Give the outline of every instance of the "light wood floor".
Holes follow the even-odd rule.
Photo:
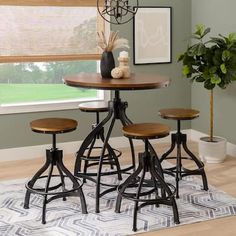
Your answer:
[[[232,217],[229,217],[197,223],[193,224],[185,225],[167,229],[151,232],[143,234],[138,234],[141,236],[197,236],[201,235],[202,236],[236,236],[236,216]],[[232,157],[228,156],[225,162],[221,164],[206,164],[206,168],[205,166],[209,184],[214,186],[226,192],[231,195],[236,197],[236,157]],[[32,176],[38,168],[43,164],[44,158],[39,158],[32,160],[26,160],[10,162],[0,162],[0,180],[6,180],[23,178]],[[64,159],[67,166],[72,170],[74,162],[74,157],[70,156],[66,156]],[[158,153],[162,153],[168,148],[168,144],[161,144],[155,146]],[[123,150],[124,155],[122,158],[122,163],[125,164],[129,158],[125,157],[130,155],[128,149]],[[189,146],[192,151],[196,153],[197,149],[196,143],[190,143]],[[136,148],[137,152],[143,148]]]

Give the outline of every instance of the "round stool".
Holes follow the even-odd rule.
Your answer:
[[[203,189],[208,191],[208,186],[206,174],[204,168],[204,164],[188,149],[187,144],[187,135],[182,133],[181,132],[181,120],[191,120],[197,118],[199,115],[199,111],[192,109],[175,108],[171,109],[163,109],[159,111],[159,114],[162,118],[167,119],[177,120],[177,132],[171,135],[171,146],[169,150],[162,155],[160,162],[164,160],[172,159],[176,159],[176,166],[162,170],[166,173],[171,175],[175,177],[176,181],[176,198],[179,198],[179,182],[184,176],[193,175],[201,175],[203,183]],[[184,159],[190,160],[196,163],[197,168],[193,170],[188,169],[183,167],[182,160]],[[188,155],[187,157],[183,157],[181,153],[181,145],[185,151]],[[177,156],[169,156],[175,148],[177,146]]]
[[[116,207],[115,212],[120,213],[122,197],[126,198],[135,202],[133,217],[133,231],[137,231],[137,216],[138,210],[147,205],[153,205],[159,206],[159,204],[163,204],[172,206],[174,217],[174,222],[179,225],[179,216],[177,207],[174,195],[175,195],[175,187],[172,185],[165,182],[162,175],[156,167],[156,162],[158,162],[157,156],[151,155],[149,139],[157,139],[165,137],[169,135],[169,127],[165,125],[156,123],[142,123],[140,124],[134,124],[123,127],[123,132],[126,137],[134,139],[142,139],[145,144],[145,149],[143,153],[139,153],[139,164],[137,168],[122,184],[118,186],[118,194],[116,202]],[[140,198],[140,197],[149,195],[148,199]],[[149,177],[146,176],[147,172],[151,173]],[[158,189],[162,190],[160,195]],[[135,190],[128,189],[127,188],[131,188]]]
[[[85,176],[87,177],[82,180],[86,183],[86,178],[89,178],[89,176],[96,176],[98,172],[91,172],[93,171],[87,172],[88,167],[99,165],[100,155],[92,155],[92,151],[95,150],[102,150],[102,145],[98,146],[96,146],[96,140],[100,140],[104,143],[105,139],[104,134],[104,128],[96,135],[95,135],[90,144],[89,148],[87,148],[87,151],[84,156],[80,156],[76,155],[76,160],[74,172],[75,176],[76,176],[78,172],[80,172],[80,176]],[[92,125],[92,129],[94,129],[100,122],[100,120],[99,113],[104,112],[108,112],[109,108],[108,109],[108,104],[105,102],[86,102],[88,103],[83,103],[79,105],[79,109],[83,112],[97,113],[96,114],[96,122]],[[120,157],[122,153],[118,150],[111,147],[109,143],[108,142],[106,149],[107,153],[104,155],[104,159],[103,165],[110,165],[111,169],[114,169],[114,165],[116,167],[118,178],[120,181],[122,179],[119,161],[117,157]],[[102,176],[105,175],[113,174],[114,172],[107,171],[101,173]],[[82,174],[81,173],[81,169],[82,161],[84,161],[84,166]]]
[[[77,121],[71,119],[59,118],[46,118],[32,121],[30,124],[32,131],[39,133],[50,134],[52,135],[52,148],[46,150],[46,160],[45,164],[41,167],[33,177],[26,185],[27,190],[25,195],[24,208],[27,209],[29,208],[29,204],[30,198],[31,193],[42,195],[44,199],[43,201],[42,218],[42,223],[45,224],[46,222],[46,204],[50,202],[55,199],[61,198],[65,201],[67,196],[76,196],[80,197],[81,206],[83,215],[87,213],[87,208],[84,195],[82,190],[82,186],[69,170],[65,166],[63,163],[63,151],[56,148],[56,134],[71,132],[77,128]],[[46,178],[45,188],[34,188],[35,183],[40,179],[43,179]],[[51,178],[60,176],[60,183],[56,185],[50,187]],[[65,178],[71,181],[72,185],[71,189],[66,189]],[[55,175],[52,173],[55,166],[59,174]],[[48,175],[42,175],[48,168],[49,170]],[[60,191],[55,192],[55,190],[61,188]]]

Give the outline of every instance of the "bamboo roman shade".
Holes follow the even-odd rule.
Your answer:
[[[95,0],[20,0],[10,0],[4,1],[0,0],[0,62],[45,61],[70,60],[90,59],[95,60],[100,58],[100,53],[97,46],[96,33],[98,31],[104,30],[104,24],[98,15]]]
[[[16,5],[21,6],[19,5],[28,6],[96,6],[96,0],[0,0],[0,4],[3,5]]]

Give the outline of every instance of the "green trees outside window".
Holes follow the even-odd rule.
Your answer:
[[[97,72],[97,61],[71,61],[69,62],[59,62],[27,63],[22,63],[0,64],[0,104],[5,104],[35,102],[72,99],[89,98],[93,98],[97,96],[97,91],[95,90],[82,89],[69,87],[63,84],[63,78],[65,75],[76,74],[81,72],[90,73]]]

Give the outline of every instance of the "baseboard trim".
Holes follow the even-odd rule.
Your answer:
[[[41,157],[45,155],[45,151],[46,149],[50,149],[51,145],[50,144],[46,144],[44,145],[30,146],[14,148],[4,149],[0,149],[0,162],[10,161],[19,160],[33,159]],[[80,146],[82,142],[78,141],[79,142],[74,142],[58,143],[58,148],[62,149],[64,154],[68,154],[75,153],[78,149]]]
[[[45,149],[51,148],[50,147],[50,143],[45,145],[30,146],[24,147],[4,149],[0,149],[0,162],[19,160],[33,159],[41,157],[45,155]],[[77,142],[72,142],[58,143],[58,148],[63,150],[64,154],[67,155],[75,154],[76,152],[79,148],[82,142],[83,141],[75,141]],[[129,143],[127,138],[123,137],[114,137],[110,139],[110,142],[111,146],[118,148],[124,148],[129,146]],[[203,136],[206,136],[206,134],[200,132],[195,130],[189,129],[187,129],[182,131],[182,132],[187,134],[190,140],[198,142],[199,138]],[[231,143],[227,143],[227,154],[236,157],[236,145],[235,145]],[[155,144],[156,143],[170,143],[170,136],[164,138],[156,140],[152,140],[151,143]],[[139,146],[143,144],[143,142],[139,140],[134,140],[134,146]],[[173,133],[177,131],[172,131]]]
[[[45,151],[46,149],[50,149],[51,145],[52,144],[46,144],[44,145],[30,146],[14,148],[4,149],[0,149],[0,163],[3,162],[9,161],[22,160],[33,159],[41,157],[45,155]],[[79,148],[82,143],[82,141],[77,141],[75,142],[70,142],[58,143],[57,146],[58,148],[63,150],[64,155],[69,155],[74,154],[77,152]],[[124,148],[129,147],[129,142],[127,138],[122,136],[120,137],[116,137],[110,138],[109,142],[111,146],[118,148]],[[142,145],[142,141],[138,140],[134,140],[134,146],[137,146]],[[170,142],[170,140],[169,136],[167,137],[159,140],[159,142]],[[156,143],[155,139],[152,143]],[[99,141],[98,144],[99,146]]]

